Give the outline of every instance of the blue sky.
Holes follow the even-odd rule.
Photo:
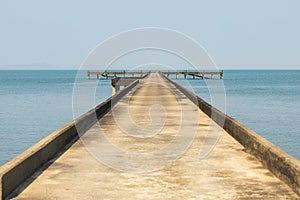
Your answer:
[[[160,1],[156,0],[148,1],[133,0],[123,1],[88,1],[64,0],[40,1],[29,0],[23,1],[9,0],[1,0],[0,5],[0,68],[59,68],[78,67],[93,48],[107,38],[120,32],[135,28],[148,27],[159,27],[173,29],[188,35],[203,45],[220,68],[227,69],[300,69],[300,0],[295,0],[243,0],[209,0],[205,1],[197,0],[180,1],[168,0]]]

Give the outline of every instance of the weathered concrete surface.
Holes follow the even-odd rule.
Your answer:
[[[98,121],[97,118],[100,118],[110,110],[112,105],[118,101],[122,97],[134,87],[138,84],[138,80],[132,82],[128,87],[102,103],[78,118],[59,129],[48,136],[12,160],[6,164],[0,167],[0,200],[6,197],[35,172],[46,163],[50,161],[56,154],[61,153],[65,147],[77,139],[78,135],[77,131],[83,133],[91,127]]]
[[[188,99],[174,87],[156,74],[151,74],[147,81],[154,81],[164,85],[144,83],[137,91],[130,93],[115,106],[115,110],[120,116],[127,117],[119,112],[130,97],[130,106],[129,111],[133,120],[142,127],[151,124],[150,118],[147,114],[150,106],[158,103],[163,106],[168,114],[165,125],[159,133],[152,137],[144,138],[136,138],[124,133],[118,127],[114,120],[113,111],[106,114],[99,122],[107,138],[115,145],[130,152],[150,152],[170,143],[180,128],[180,111],[178,104],[183,105],[192,116],[195,112],[200,117],[200,121],[189,119],[191,126],[196,124],[198,128],[196,136],[191,145],[181,157],[162,169],[152,172],[139,174],[116,170],[101,163],[88,153],[85,145],[97,143],[99,139],[97,125],[91,128],[86,134],[85,141],[78,141],[25,189],[16,199],[297,199],[298,197],[289,187],[275,177],[267,170],[251,155],[245,152],[243,147],[224,130],[216,146],[206,159],[199,161],[199,150],[210,127],[220,129],[208,116],[201,111]],[[160,157],[162,163],[167,159],[168,154]],[[107,150],[103,149],[107,154],[111,156]],[[139,166],[145,166],[142,161]]]
[[[164,78],[171,82],[192,101],[206,114],[211,117],[211,118],[234,138],[243,146],[245,147],[245,150],[253,155],[268,169],[277,177],[287,184],[300,196],[300,161],[286,153],[278,147],[234,119],[226,115],[215,108],[177,83],[165,77]]]

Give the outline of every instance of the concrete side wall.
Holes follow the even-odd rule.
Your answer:
[[[300,161],[291,156],[273,144],[245,126],[239,122],[223,113],[209,104],[199,97],[195,95],[190,91],[166,77],[165,78],[171,82],[192,101],[205,113],[209,116],[226,131],[241,144],[245,147],[246,151],[253,155],[268,169],[276,176],[288,185],[300,196]]]
[[[127,87],[117,93],[99,105],[94,109],[92,109],[83,115],[73,121],[69,123],[65,126],[54,132],[39,142],[0,168],[0,198],[3,199],[6,197],[28,178],[38,169],[54,157],[58,153],[62,151],[66,145],[67,145],[72,141],[78,139],[78,132],[80,132],[88,130],[92,125],[94,125],[98,118],[100,118],[106,114],[116,103],[134,87],[138,84],[139,80],[136,80]],[[79,131],[77,129],[82,129]]]

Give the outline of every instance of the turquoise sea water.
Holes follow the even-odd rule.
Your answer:
[[[12,71],[0,71],[0,165],[4,164],[52,132],[61,127],[73,119],[72,104],[72,97],[73,87],[77,71],[43,71]],[[300,70],[296,71],[259,70],[253,71],[231,71],[225,71],[224,83],[226,92],[227,113],[298,159],[300,159],[300,90]],[[96,91],[95,104],[98,104],[111,95],[110,80],[101,80]],[[210,96],[204,81],[200,80],[192,80],[188,82],[193,86],[194,91],[201,97],[210,102]],[[86,81],[85,72],[79,75],[82,84],[88,88],[94,84],[95,80]],[[184,80],[176,80],[183,83],[184,85]],[[209,81],[221,81],[219,80],[206,80]]]
[[[236,119],[248,127],[278,146],[286,152],[300,160],[300,70],[241,70],[237,71],[233,70],[227,70],[223,81],[225,89],[226,101],[226,113],[230,116]],[[208,90],[204,81],[189,81],[188,83],[191,85],[195,93],[208,102],[211,103],[211,99]],[[185,84],[185,80],[178,80],[179,83]],[[217,80],[205,80],[208,81],[219,81]]]

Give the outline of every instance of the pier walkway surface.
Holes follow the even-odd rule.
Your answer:
[[[83,140],[79,139],[47,168],[32,180],[31,184],[18,194],[14,199],[296,199],[300,198],[291,189],[267,170],[262,165],[255,157],[245,152],[243,147],[224,130],[219,127],[171,83],[157,73],[151,73],[136,86],[137,90],[132,90],[117,103],[112,110],[105,115],[91,128],[85,134]],[[196,125],[196,136],[191,140],[191,144],[182,155],[165,166],[159,169],[160,164],[166,162],[171,156],[165,152],[156,157],[156,166],[148,166],[149,161],[137,158],[134,162],[135,169],[151,170],[148,172],[134,173],[132,166],[115,159],[118,155],[114,155],[110,148],[98,150],[109,157],[112,167],[103,164],[88,152],[92,149],[107,145],[102,143],[104,137],[98,134],[100,123],[101,129],[112,144],[128,152],[146,153],[156,151],[169,144],[179,131],[183,119],[188,126],[185,130],[187,134],[180,135],[180,140],[173,141],[175,146],[182,142],[190,140],[191,134],[187,133]],[[221,129],[222,133],[215,147],[204,160],[199,159],[199,151],[205,137],[209,137],[210,131],[217,131]],[[129,119],[133,120],[137,126],[124,123]],[[155,135],[150,135],[148,130],[158,131]],[[160,120],[165,117],[163,128]],[[145,131],[146,135],[134,135],[143,133],[140,129]],[[187,115],[182,119],[182,111]]]

